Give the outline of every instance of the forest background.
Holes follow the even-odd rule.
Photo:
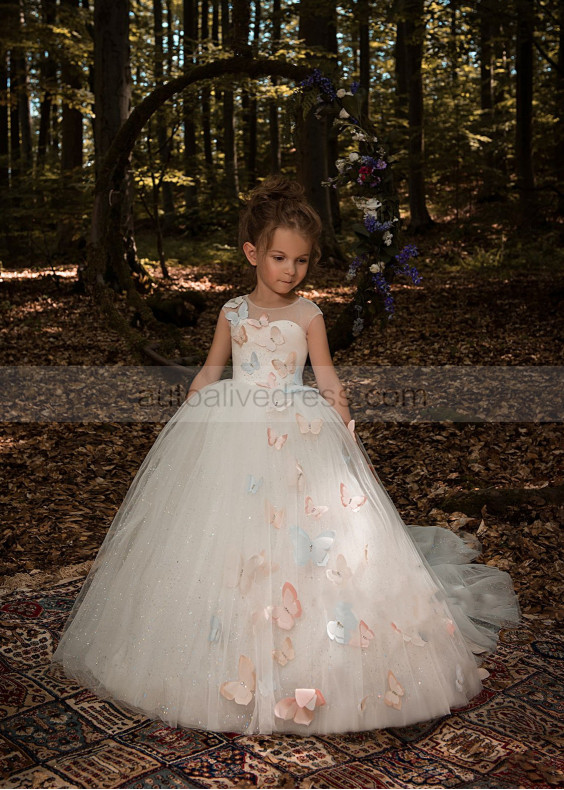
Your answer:
[[[151,0],[1,0],[0,61],[0,310],[4,365],[59,365],[160,363],[201,364],[220,304],[252,283],[236,245],[236,220],[241,196],[271,171],[299,177],[324,220],[324,258],[305,290],[324,308],[337,363],[557,365],[561,363],[562,243],[564,144],[564,0],[418,0],[374,1],[282,0]],[[512,572],[530,615],[562,616],[546,595],[557,596],[563,567],[557,535],[563,509],[558,424],[462,424],[446,419],[419,425],[367,423],[359,429],[383,480],[406,520],[429,521],[476,532],[485,542],[485,559]],[[105,424],[10,424],[1,445],[7,482],[1,499],[8,513],[2,526],[3,572],[54,570],[62,564],[92,559],[114,511],[161,425]],[[379,331],[369,325],[358,338],[350,332],[355,285],[346,279],[359,213],[346,193],[320,186],[337,172],[335,162],[353,149],[334,132],[329,118],[302,114],[294,89],[317,66],[342,89],[359,84],[364,118],[369,120],[392,160],[406,240],[418,246],[422,285],[396,280],[397,316]],[[478,492],[478,499],[446,502],[445,495]],[[82,505],[72,501],[80,489]]]

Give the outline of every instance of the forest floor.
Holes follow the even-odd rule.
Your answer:
[[[418,287],[401,278],[393,287],[397,313],[384,331],[362,333],[349,350],[335,354],[336,365],[386,365],[545,366],[562,364],[563,253],[556,236],[519,240],[517,228],[504,218],[492,223],[488,208],[459,222],[445,221],[420,242],[421,257],[415,262],[423,279]],[[440,508],[447,494],[479,488],[540,488],[564,483],[562,424],[557,422],[395,422],[370,419],[356,425],[382,482],[407,524],[440,524],[477,534],[484,550],[479,560],[510,572],[526,618],[546,624],[564,619],[561,608],[564,562],[561,529],[564,519],[564,505],[545,505],[540,498],[526,505],[511,505],[500,515],[483,508],[478,518]],[[17,574],[55,574],[61,567],[92,561],[139,467],[165,422],[104,422],[102,417],[97,422],[0,422],[1,509],[0,536],[0,588]],[[76,287],[76,266],[0,270],[0,366],[139,365],[140,361]],[[167,239],[167,260],[173,279],[164,285],[174,291],[199,290],[205,293],[206,306],[196,326],[181,330],[186,342],[199,350],[203,362],[221,305],[230,297],[253,289],[252,273],[219,231],[211,240]],[[342,270],[318,267],[299,292],[319,303],[329,327],[351,291]],[[157,281],[160,269],[150,261],[152,240],[140,238],[140,250]],[[120,296],[119,309],[129,310]]]

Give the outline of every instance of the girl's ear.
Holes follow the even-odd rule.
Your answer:
[[[243,245],[243,250],[248,260],[253,266],[257,266],[256,246],[251,243],[247,241]]]

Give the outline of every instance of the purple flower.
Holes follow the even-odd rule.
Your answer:
[[[398,262],[403,267],[411,258],[415,257],[419,254],[417,248],[412,244],[406,244],[395,257]]]
[[[372,215],[368,214],[364,220],[364,224],[366,228],[370,233],[379,232],[384,232],[391,229],[393,223],[390,221],[380,222]]]
[[[354,80],[353,81],[351,85],[351,91],[354,96],[357,92],[360,86],[360,84],[358,81]]]

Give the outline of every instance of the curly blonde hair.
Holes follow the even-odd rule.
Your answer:
[[[276,228],[291,228],[310,240],[312,244],[311,263],[316,263],[321,257],[320,239],[322,228],[321,220],[318,214],[307,201],[303,187],[297,182],[280,175],[274,175],[268,177],[259,185],[252,190],[240,215],[239,226],[239,247],[248,241],[256,246],[259,252],[268,248]]]

